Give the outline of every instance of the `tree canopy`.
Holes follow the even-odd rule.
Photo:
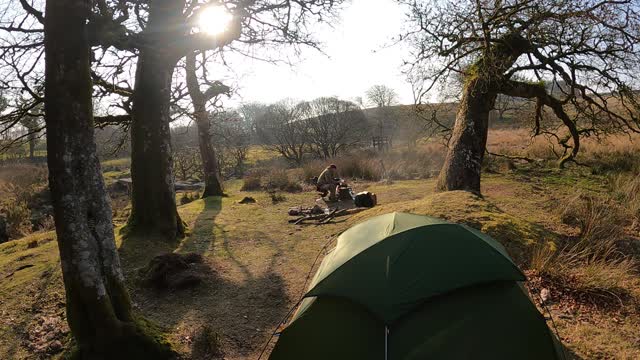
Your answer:
[[[536,100],[537,104],[533,126],[534,134],[546,134],[555,138],[564,149],[560,164],[574,160],[579,150],[581,137],[619,132],[640,132],[636,89],[640,86],[640,52],[638,46],[640,35],[640,2],[636,0],[522,0],[409,1],[399,0],[409,11],[410,25],[402,39],[411,45],[412,51],[408,64],[408,73],[414,85],[418,101],[426,102],[435,89],[446,87],[456,77],[463,77],[465,86],[474,85],[478,91]],[[561,129],[553,122],[542,122],[545,112],[551,112],[561,123]]]

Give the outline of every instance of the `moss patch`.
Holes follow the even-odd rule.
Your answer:
[[[542,227],[505,213],[492,203],[468,192],[462,191],[453,191],[433,194],[417,200],[381,206],[355,216],[351,221],[358,222],[369,216],[397,211],[433,216],[451,221],[468,225],[486,233],[502,243],[517,263],[526,264],[529,260],[532,246],[545,243],[554,243],[557,239],[557,235],[546,230]]]

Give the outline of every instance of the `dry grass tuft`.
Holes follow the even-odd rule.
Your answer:
[[[610,178],[610,190],[613,197],[616,200],[622,205],[631,221],[631,228],[635,230],[640,230],[640,173],[634,174],[619,174]]]
[[[612,199],[579,194],[568,202],[562,212],[561,217],[563,222],[578,229],[579,235],[566,239],[563,245],[557,249],[539,245],[532,254],[531,266],[544,280],[547,286],[572,298],[572,300],[600,307],[624,306],[631,302],[636,302],[632,295],[640,284],[637,272],[637,262],[621,251],[619,244],[625,238],[626,210]]]

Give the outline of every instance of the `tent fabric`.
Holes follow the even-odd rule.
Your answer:
[[[345,299],[330,297],[305,299],[311,302],[311,306],[286,328],[280,336],[276,345],[271,354],[270,359],[322,360],[337,359],[351,359],[384,360],[384,325],[361,306]]]
[[[560,359],[560,351],[543,318],[520,284],[525,278],[500,244],[477,230],[429,217],[409,214],[393,213],[372,218],[345,231],[338,239],[336,247],[325,257],[295,315],[281,334],[270,356],[271,360],[306,359],[312,360],[329,359],[339,360],[366,359],[412,360],[425,359]],[[388,348],[385,348],[385,332],[388,328]]]
[[[425,303],[418,309],[389,327],[388,360],[452,359],[534,360],[560,359],[552,335],[547,327],[544,319],[521,288],[515,282],[500,282],[470,287],[437,297]],[[384,344],[385,325],[362,307],[346,299],[327,297],[309,299],[313,305],[286,328],[281,335],[271,355],[271,360],[294,359],[321,360],[385,359]]]
[[[366,307],[386,323],[390,323],[410,311],[430,297],[473,284],[507,280],[522,281],[527,279],[506,254],[503,247],[493,239],[477,233],[462,225],[448,223],[438,219],[411,214],[393,213],[371,219],[346,231],[339,237],[337,246],[323,261],[306,296],[335,296],[347,298]]]
[[[421,308],[390,328],[388,358],[396,360],[448,359],[506,359],[558,359],[553,337],[549,330],[543,317],[517,283],[511,282],[501,282],[462,289],[428,301]]]

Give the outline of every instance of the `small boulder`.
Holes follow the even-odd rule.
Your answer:
[[[247,204],[256,203],[256,200],[252,197],[247,197],[249,196],[245,197],[237,203],[242,204]]]

